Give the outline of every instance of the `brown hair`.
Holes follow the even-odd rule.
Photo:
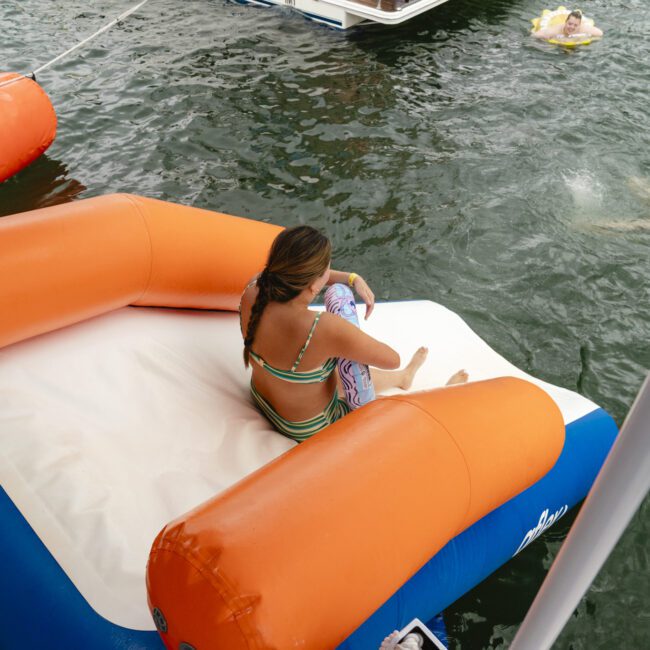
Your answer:
[[[263,312],[267,304],[272,301],[284,303],[296,297],[306,288],[325,273],[331,258],[331,245],[329,239],[319,231],[309,226],[304,225],[286,229],[276,237],[271,247],[266,265],[257,280],[258,294],[252,307],[244,342],[244,363],[248,368],[250,350]]]
[[[582,19],[583,15],[581,11],[582,10],[572,10],[568,15],[565,21],[566,23],[572,17],[577,18],[580,22]]]

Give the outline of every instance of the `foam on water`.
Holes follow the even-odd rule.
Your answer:
[[[591,214],[599,212],[602,208],[603,204],[603,199],[606,190],[603,185],[590,170],[583,169],[578,171],[566,174],[563,177],[564,182],[571,195],[576,212],[582,214]]]

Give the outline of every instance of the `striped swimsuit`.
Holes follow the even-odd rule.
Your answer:
[[[292,439],[301,442],[347,414],[350,410],[346,402],[339,399],[337,390],[331,400],[321,413],[311,418],[301,421],[289,421],[278,414],[270,403],[259,394],[251,381],[251,394],[258,407],[279,432]],[[250,357],[259,365],[276,378],[293,383],[307,384],[325,382],[337,366],[337,358],[329,358],[318,368],[303,372],[296,370],[310,342],[321,313],[317,313],[306,341],[290,371],[273,367],[251,350]]]

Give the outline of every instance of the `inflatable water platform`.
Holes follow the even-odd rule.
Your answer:
[[[363,328],[408,357],[420,344],[429,346],[429,356],[409,393],[398,391],[367,404],[299,445],[274,431],[250,400],[236,309],[245,283],[262,267],[278,226],[130,195],[110,195],[0,218],[0,556],[3,560],[0,618],[3,641],[10,648],[235,650],[239,648],[371,649],[415,617],[427,621],[529,544],[585,496],[616,435],[616,424],[600,407],[580,395],[529,376],[503,359],[451,311],[430,301],[380,303]],[[440,387],[460,367],[468,370],[471,382],[462,386]]]

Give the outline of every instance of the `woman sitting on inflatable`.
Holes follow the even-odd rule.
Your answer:
[[[578,43],[578,41],[585,44],[591,42],[591,38],[603,36],[603,32],[593,24],[593,20],[583,18],[583,13],[579,10],[567,11],[561,6],[556,12],[546,12],[547,15],[543,14],[541,19],[535,19],[532,34],[535,38],[547,40],[554,43],[565,44]],[[561,15],[566,15],[564,22],[555,20]]]
[[[252,360],[251,393],[256,404],[278,431],[295,440],[302,441],[350,412],[348,404],[339,392],[337,362],[341,358],[373,366],[372,379],[376,393],[395,387],[407,390],[411,385],[415,374],[426,358],[428,349],[420,347],[404,369],[391,371],[400,365],[400,355],[389,346],[366,334],[345,319],[328,312],[313,312],[308,306],[326,285],[344,283],[352,286],[367,305],[366,319],[374,308],[374,294],[360,275],[330,270],[331,246],[328,238],[310,226],[299,226],[282,231],[273,242],[265,269],[245,288],[240,308],[242,332],[244,336],[244,361],[247,367]],[[466,372],[460,370],[447,383],[460,383],[467,380]]]

